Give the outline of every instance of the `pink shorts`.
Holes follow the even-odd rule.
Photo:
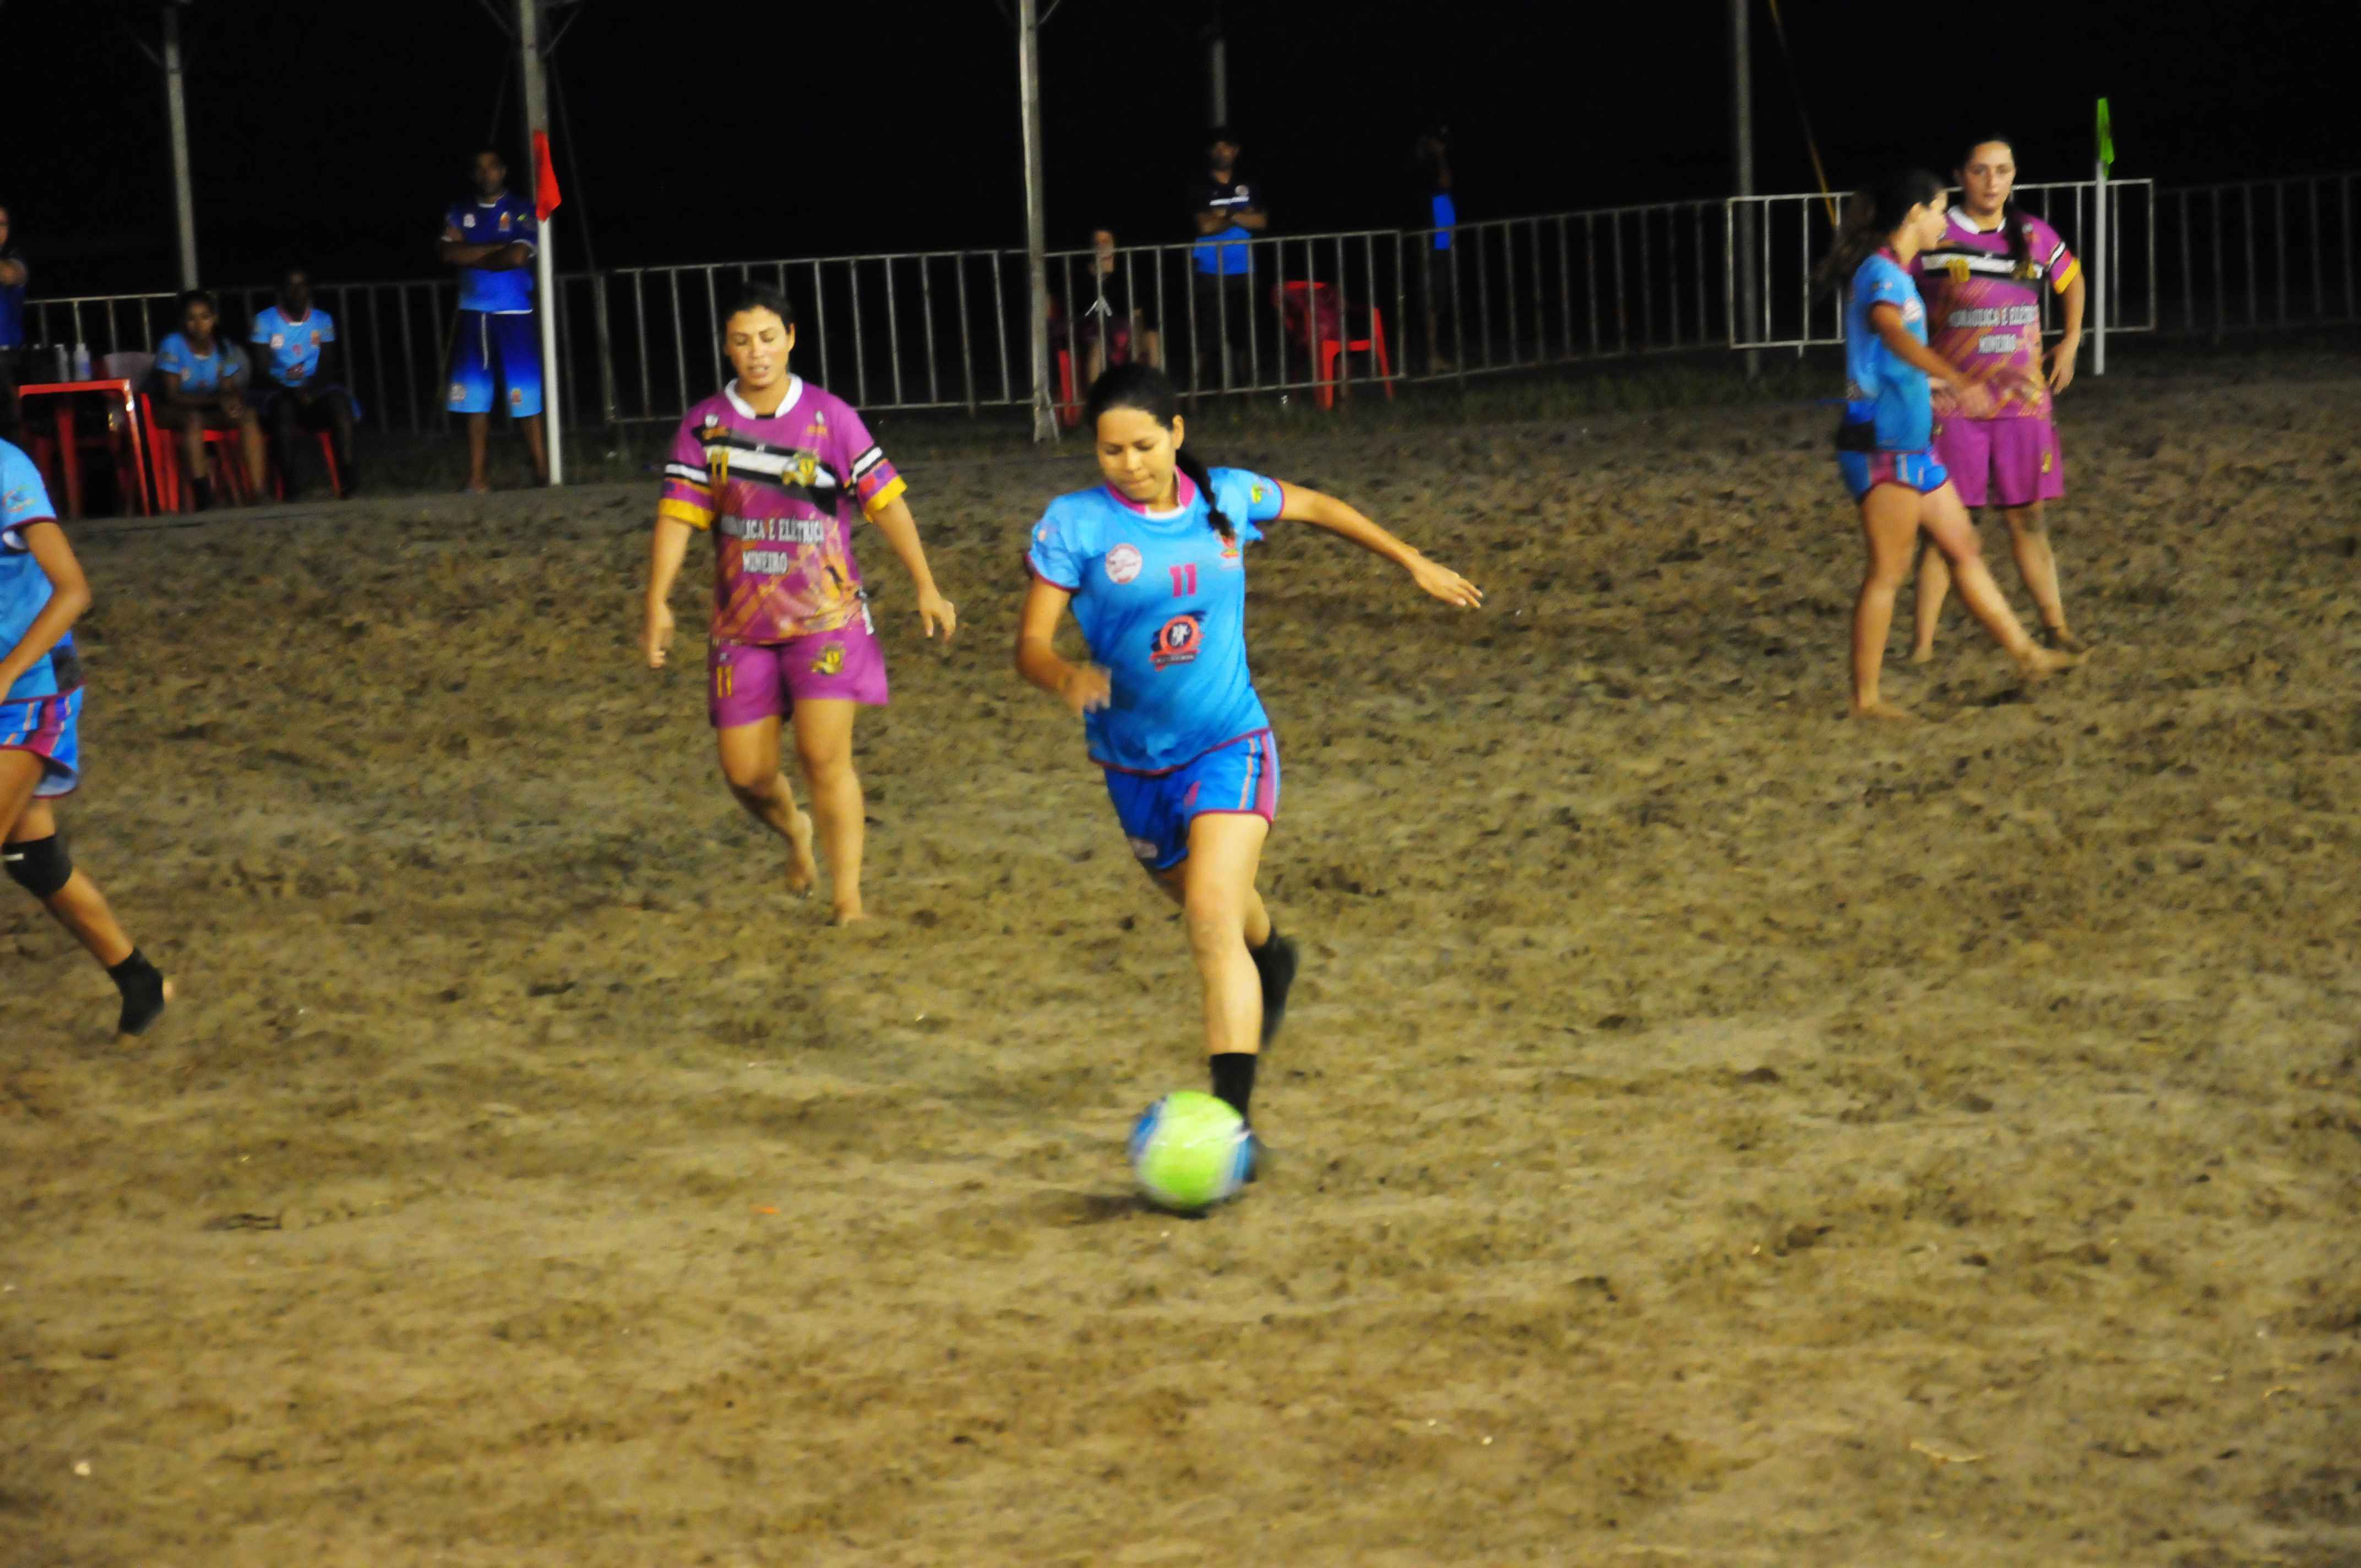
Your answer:
[[[846,700],[866,706],[884,706],[889,696],[884,662],[864,606],[859,618],[837,630],[811,634],[774,645],[712,641],[708,650],[708,715],[714,729],[728,729],[788,715],[797,701]]]
[[[1946,418],[1937,431],[1935,447],[1966,506],[1973,510],[1993,501],[2004,508],[2017,508],[2063,497],[2063,468],[2053,423],[2049,419],[2019,417],[1980,420]]]

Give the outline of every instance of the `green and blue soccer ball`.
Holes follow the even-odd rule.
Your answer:
[[[1135,1124],[1129,1142],[1129,1161],[1142,1194],[1155,1206],[1180,1213],[1196,1213],[1235,1196],[1254,1175],[1255,1138],[1235,1109],[1214,1095],[1198,1091],[1176,1091],[1149,1104]]]

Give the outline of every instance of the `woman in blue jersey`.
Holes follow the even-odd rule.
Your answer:
[[[2079,664],[2081,656],[2041,648],[2026,633],[1983,564],[1971,521],[1934,451],[1930,382],[1954,394],[1960,415],[1972,419],[1989,415],[1992,400],[1983,387],[1927,347],[1926,309],[1906,269],[1914,256],[1941,239],[1945,223],[1945,189],[1932,174],[1914,169],[1856,196],[1835,243],[1815,275],[1821,288],[1850,281],[1846,317],[1847,403],[1837,438],[1839,469],[1861,510],[1869,559],[1852,624],[1852,715],[1859,718],[1904,718],[1907,714],[1881,699],[1879,679],[1896,594],[1907,577],[1921,529],[1949,561],[1962,601],[2029,679]]]
[[[79,779],[78,721],[82,706],[81,672],[71,628],[92,601],[87,582],[54,513],[38,468],[13,442],[14,399],[0,399],[0,865],[104,966],[121,993],[120,1032],[139,1034],[154,1021],[172,994],[171,986],[128,938],[91,878],[73,868],[59,835],[50,800],[72,792]]]
[[[1261,850],[1278,806],[1278,749],[1246,663],[1244,546],[1263,537],[1261,525],[1279,520],[1308,522],[1395,562],[1430,596],[1458,608],[1477,609],[1483,595],[1460,575],[1429,560],[1337,499],[1242,470],[1206,467],[1185,450],[1174,385],[1159,368],[1135,364],[1114,367],[1093,384],[1085,406],[1105,485],[1057,498],[1034,530],[1027,561],[1033,576],[1015,648],[1018,673],[1083,717],[1090,756],[1102,766],[1121,826],[1142,865],[1183,911],[1201,982],[1213,1092],[1246,1116],[1258,1052],[1279,1028],[1296,963],[1295,947],[1279,936],[1255,886]],[[1055,631],[1071,606],[1090,649],[1091,663],[1075,664],[1054,652]]]

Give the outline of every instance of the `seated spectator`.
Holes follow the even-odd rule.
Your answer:
[[[1093,294],[1088,300],[1079,301],[1077,335],[1086,350],[1087,367],[1083,385],[1093,383],[1108,365],[1137,361],[1153,367],[1160,363],[1160,341],[1153,313],[1153,257],[1146,263],[1150,271],[1145,279],[1136,278],[1133,269],[1120,265],[1112,231],[1102,229],[1093,232],[1093,258],[1090,277]],[[1145,284],[1135,293],[1135,283]]]
[[[178,432],[184,472],[201,510],[213,505],[213,494],[203,437],[209,429],[238,432],[249,494],[259,498],[265,479],[265,452],[260,426],[245,396],[249,366],[239,347],[217,335],[218,308],[211,292],[192,289],[179,296],[183,329],[167,335],[158,346],[151,387],[158,422]]]
[[[350,495],[357,485],[354,448],[355,400],[338,378],[340,353],[332,314],[313,305],[307,270],[292,266],[282,274],[274,305],[258,313],[251,336],[262,366],[261,389],[288,499],[298,494],[299,455],[310,446],[300,435],[330,432],[342,495]]]

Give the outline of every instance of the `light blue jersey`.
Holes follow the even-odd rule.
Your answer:
[[[1284,502],[1279,482],[1244,470],[1215,468],[1208,476],[1237,537],[1226,542],[1210,526],[1208,504],[1184,475],[1179,477],[1180,506],[1169,513],[1149,513],[1104,486],[1055,499],[1034,531],[1027,564],[1044,581],[1072,593],[1071,608],[1095,662],[1111,672],[1111,705],[1084,718],[1089,754],[1105,767],[1140,773],[1170,773],[1224,743],[1270,728],[1247,667],[1244,624],[1246,593],[1243,546],[1264,537],[1257,524],[1277,519]]]
[[[301,321],[290,321],[275,304],[256,314],[250,341],[262,353],[263,370],[272,383],[284,388],[302,388],[317,375],[323,345],[335,341],[336,335],[331,313],[314,305]]]
[[[1874,449],[1888,452],[1920,452],[1932,442],[1932,412],[1927,374],[1894,355],[1869,318],[1876,304],[1897,306],[1906,330],[1922,345],[1927,338],[1926,310],[1914,282],[1890,250],[1881,248],[1864,260],[1853,275],[1846,317],[1847,425],[1873,427]]]
[[[227,383],[236,381],[247,369],[245,357],[235,343],[216,335],[210,354],[197,355],[182,333],[175,332],[163,338],[158,345],[153,367],[159,374],[169,373],[180,376],[182,392],[192,395],[218,395]]]
[[[27,454],[8,442],[0,441],[0,652],[18,645],[54,592],[48,575],[32,554],[22,531],[34,522],[55,521],[55,513],[38,469]],[[79,663],[70,631],[0,696],[0,702],[57,696],[80,685]]]
[[[445,214],[445,234],[467,245],[504,245],[520,241],[538,249],[538,225],[533,203],[506,191],[489,203],[471,198],[453,204]],[[527,313],[533,309],[534,268],[529,266],[512,269],[461,268],[459,309],[489,313]]]

